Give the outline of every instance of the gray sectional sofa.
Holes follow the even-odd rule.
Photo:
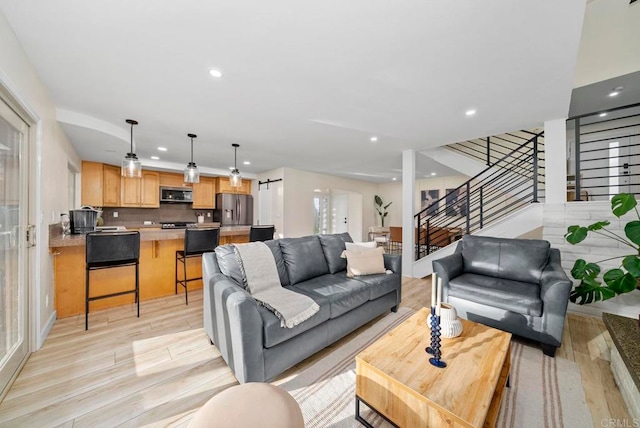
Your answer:
[[[385,268],[394,273],[369,275],[352,278],[346,277],[346,260],[340,257],[351,237],[346,234],[321,235],[266,241],[273,254],[282,286],[311,297],[320,307],[319,312],[291,329],[281,327],[279,319],[271,312],[258,304],[244,288],[241,272],[231,244],[217,247],[214,253],[204,253],[203,258],[204,307],[204,328],[211,342],[215,344],[240,383],[269,380],[354,330],[389,310],[396,311],[401,299],[401,256],[384,254]]]
[[[549,242],[541,240],[511,239],[465,235],[458,244],[454,254],[432,262],[434,271],[443,281],[443,300],[452,304],[460,317],[540,342],[545,355],[553,356],[561,343],[567,307],[572,283],[561,266],[559,250],[550,248]]]

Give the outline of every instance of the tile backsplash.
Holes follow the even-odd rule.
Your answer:
[[[155,224],[163,222],[197,222],[196,213],[204,214],[205,218],[205,222],[211,222],[213,218],[213,210],[201,209],[193,209],[191,204],[161,203],[159,208],[103,208],[103,213],[104,225],[127,225],[142,224],[146,221],[150,221]],[[116,212],[119,214],[117,218],[112,215]]]

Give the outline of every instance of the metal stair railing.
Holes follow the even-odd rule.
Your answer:
[[[416,232],[415,260],[418,260],[461,238],[465,234],[470,234],[514,211],[533,202],[538,202],[540,193],[544,187],[544,168],[539,165],[540,152],[539,143],[543,138],[545,132],[540,132],[499,159],[489,167],[419,212],[414,217]]]
[[[451,150],[484,163],[488,166],[490,166],[514,150],[514,148],[528,141],[534,136],[539,134],[540,130],[534,131],[523,130],[489,137],[469,140],[445,146]],[[540,156],[540,163],[544,166],[544,139],[539,139],[538,143]]]
[[[568,175],[567,201],[598,200],[608,200],[614,195],[622,192],[640,195],[640,103],[624,106],[577,116],[566,119],[570,137],[569,154],[570,159]]]

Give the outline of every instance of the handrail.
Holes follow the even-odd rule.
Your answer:
[[[629,105],[571,117],[567,121],[573,121],[573,154],[568,172],[573,178],[568,184],[567,199],[572,201],[591,200],[607,200],[614,194],[622,192],[640,195],[640,148],[640,113],[638,109],[640,102]],[[604,112],[619,112],[615,115],[599,116]]]
[[[530,137],[521,136],[514,133],[506,133],[484,138],[478,138],[461,142],[446,146],[449,149],[480,161],[489,166],[496,162],[503,156],[514,150],[514,145],[529,141]],[[536,132],[528,130],[521,130],[516,132],[518,132],[532,136],[536,136]],[[540,142],[538,146],[540,153],[544,153],[544,142]],[[540,161],[544,162],[541,156]],[[545,166],[539,165],[543,168]]]
[[[523,143],[511,152],[499,159],[496,163],[503,161],[508,158],[514,153],[521,149],[523,147],[532,142],[535,138],[540,137],[544,135],[544,130],[530,139]],[[468,180],[469,181],[476,179],[486,172],[495,167],[493,165],[488,167]],[[439,202],[443,199],[445,199],[446,195],[438,199],[433,203]],[[466,183],[462,184],[453,190],[457,190],[466,185]],[[421,211],[425,211],[429,208],[426,208]],[[417,213],[414,217],[418,215]],[[449,194],[454,193],[450,192]]]
[[[538,149],[538,141],[545,135],[544,131],[532,134],[533,136],[503,156],[491,165],[469,179],[414,215],[414,223],[417,230],[416,260],[429,254],[458,239],[463,235],[475,231],[513,210],[504,208],[518,208],[527,204],[538,201],[538,191],[544,183],[543,167],[538,165],[539,156],[542,151]]]

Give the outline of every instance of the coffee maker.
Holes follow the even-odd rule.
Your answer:
[[[77,210],[70,210],[70,214],[71,234],[82,234],[95,231],[97,223],[98,211],[92,209],[84,208]]]

